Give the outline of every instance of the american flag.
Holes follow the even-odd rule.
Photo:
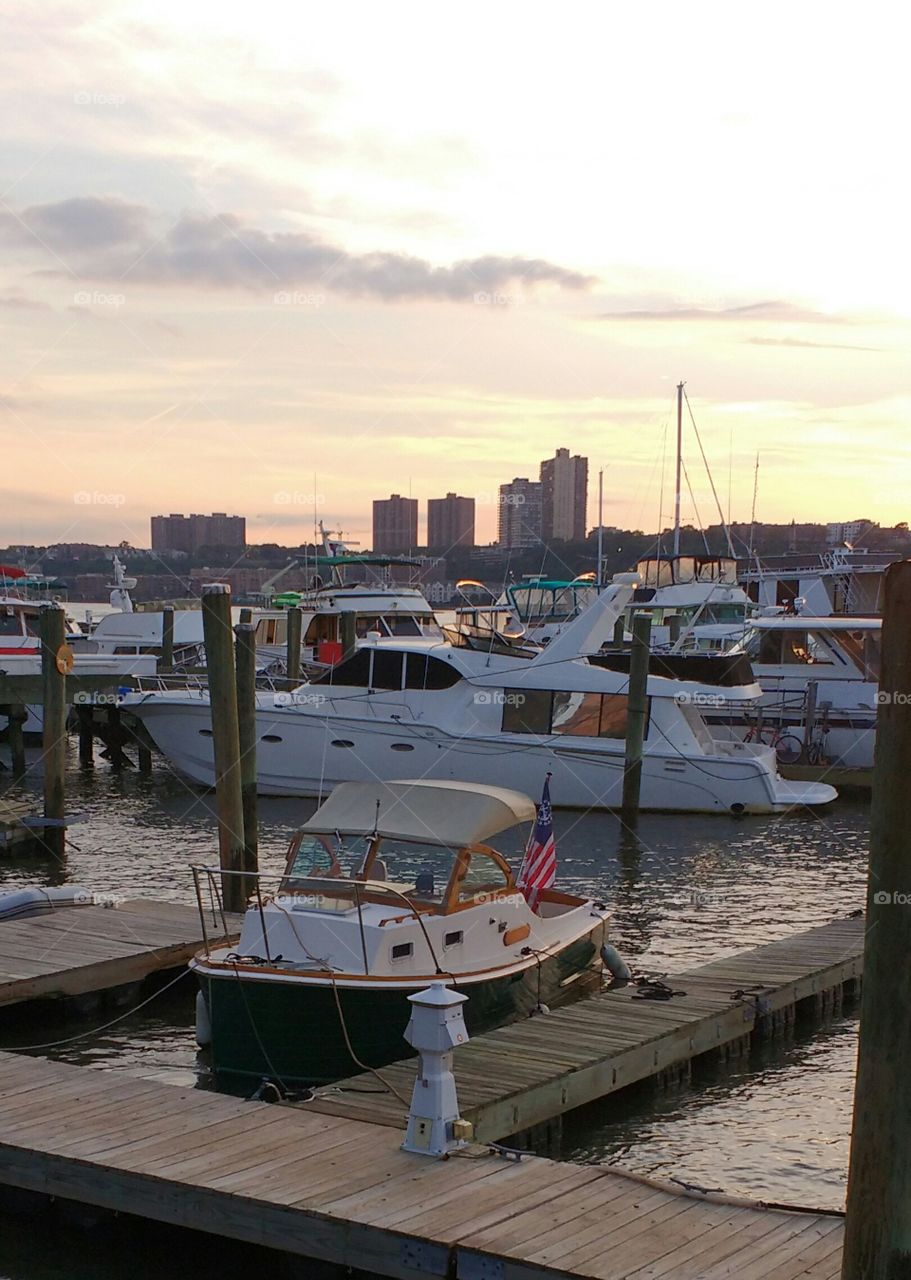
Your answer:
[[[549,788],[550,772],[545,777],[541,801],[537,811],[536,821],[529,838],[518,879],[518,886],[523,892],[532,909],[536,911],[542,890],[554,885],[556,871],[556,859],[552,810]]]

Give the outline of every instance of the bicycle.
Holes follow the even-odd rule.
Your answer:
[[[744,739],[746,743],[754,742],[773,747],[776,753],[776,758],[780,764],[793,764],[800,760],[805,746],[802,741],[797,735],[784,731],[780,727],[772,726],[763,726],[755,722],[750,727]]]

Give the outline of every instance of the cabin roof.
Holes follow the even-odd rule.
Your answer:
[[[536,810],[533,801],[523,793],[494,786],[415,780],[385,782],[348,782],[339,784],[302,830],[369,836],[375,831],[385,837],[436,843],[460,847],[483,841],[519,823],[535,820]]]

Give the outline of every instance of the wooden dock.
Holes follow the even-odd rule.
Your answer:
[[[454,1068],[462,1116],[473,1122],[476,1140],[487,1143],[530,1131],[562,1114],[647,1078],[688,1071],[691,1063],[705,1053],[743,1053],[753,1035],[788,1025],[804,1002],[812,1002],[819,1013],[862,975],[864,919],[845,917],[818,928],[688,970],[663,980],[677,995],[662,1001],[642,999],[634,986],[595,995],[576,1003],[477,1037],[455,1051]],[[309,1110],[403,1128],[406,1108],[371,1075],[361,1075],[321,1089]],[[416,1058],[383,1068],[381,1075],[405,1098],[410,1098],[416,1075]]]
[[[155,972],[181,967],[202,947],[202,932],[197,907],[149,900],[125,900],[110,906],[66,906],[28,919],[0,922],[0,1008],[36,999],[87,995],[138,982]],[[220,929],[210,931],[210,940]]]
[[[571,1276],[634,1280],[836,1280],[840,1272],[843,1225],[839,1216],[768,1209],[739,1201],[697,1196],[603,1168],[556,1163],[535,1157],[510,1162],[479,1147],[441,1161],[400,1151],[400,1135],[387,1127],[315,1112],[253,1102],[3,1053],[0,1062],[0,1184],[204,1231],[382,1275],[418,1280],[428,1276],[470,1280],[556,1280]]]

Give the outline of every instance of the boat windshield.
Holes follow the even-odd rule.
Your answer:
[[[453,847],[387,838],[376,840],[371,837],[301,832],[292,842],[280,892],[314,897],[310,905],[317,909],[339,910],[339,900],[345,900],[347,910],[359,900],[381,901],[404,906],[403,899],[429,906],[442,905],[458,850]]]

